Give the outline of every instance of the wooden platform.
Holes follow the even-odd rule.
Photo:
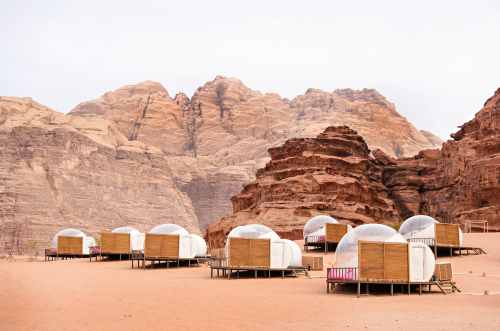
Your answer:
[[[211,256],[205,256],[190,258],[179,258],[175,257],[171,258],[165,257],[145,257],[143,252],[137,251],[133,251],[131,254],[131,258],[132,268],[134,268],[134,261],[137,261],[137,266],[139,269],[141,260],[142,262],[142,267],[144,271],[146,267],[146,261],[150,261],[151,268],[154,268],[154,264],[159,264],[163,261],[166,262],[167,270],[171,262],[176,262],[178,268],[181,262],[188,262],[188,268],[192,267],[190,262],[195,261],[198,267],[201,267],[200,263],[207,262]]]
[[[131,257],[131,253],[108,253],[110,252],[105,253],[99,252],[101,253],[92,253],[90,256],[90,261],[92,261],[92,258],[95,257],[96,261],[98,260],[97,258],[99,257],[99,261],[102,261],[103,257],[106,257],[108,262],[109,260],[110,262],[111,258],[121,261],[123,259],[129,260]]]
[[[484,254],[488,254],[481,248],[479,247],[475,247],[453,246],[442,246],[428,245],[435,253],[436,258],[438,252],[449,251],[451,257],[453,256],[453,252],[459,251],[458,252],[459,255],[471,255],[472,251],[478,255]],[[461,252],[465,251],[465,253]]]
[[[369,294],[369,284],[384,285],[390,285],[390,292],[392,297],[394,293],[394,285],[401,285],[401,293],[405,293],[404,286],[407,286],[408,291],[408,295],[410,295],[410,286],[419,286],[419,295],[423,294],[422,293],[422,286],[428,286],[428,292],[431,292],[431,286],[434,285],[444,294],[447,295],[446,290],[451,290],[452,293],[461,292],[456,286],[456,282],[452,281],[440,281],[418,282],[387,281],[378,281],[360,280],[362,281],[354,280],[331,280],[327,279],[327,293],[330,293],[330,289],[332,289],[338,284],[358,284],[358,290],[357,297],[360,298],[360,293],[361,285],[365,284],[366,288],[365,293]]]
[[[308,250],[309,246],[313,247],[316,249],[321,249],[325,250],[325,255],[333,249],[334,252],[336,248],[337,247],[339,242],[334,242],[328,241],[330,242],[321,241],[319,242],[308,242],[304,243],[303,248],[304,251],[308,252]],[[328,243],[328,245],[326,245],[324,244]]]
[[[45,261],[48,261],[56,259],[57,260],[60,258],[64,260],[67,259],[83,258],[87,258],[91,255],[87,254],[45,254]]]
[[[217,270],[217,277],[220,277],[220,271],[222,271],[222,276],[224,277],[227,275],[229,281],[233,272],[236,271],[236,276],[238,280],[239,278],[240,271],[249,272],[254,272],[255,279],[257,279],[259,272],[263,273],[265,278],[271,278],[271,272],[281,272],[282,279],[286,278],[285,277],[285,273],[289,274],[293,277],[297,277],[301,274],[304,274],[307,278],[308,272],[307,267],[293,268],[280,268],[258,267],[229,267],[227,264],[227,258],[211,258],[210,261],[211,274],[211,278],[213,278],[214,269]]]

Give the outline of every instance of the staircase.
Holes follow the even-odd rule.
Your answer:
[[[446,282],[440,281],[436,281],[435,283],[440,290],[441,290],[443,294],[447,295],[449,293],[455,293],[455,291],[461,293],[461,290],[457,287],[455,282],[448,281]]]

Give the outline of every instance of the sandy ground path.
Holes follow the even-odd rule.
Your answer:
[[[91,263],[86,259],[34,263],[28,262],[0,263],[0,330],[184,330],[188,329],[223,330],[321,330],[325,329],[356,330],[500,330],[500,295],[444,295],[437,292],[410,295],[397,293],[393,298],[385,288],[357,299],[354,287],[342,286],[327,296],[325,278],[282,278],[277,276],[270,279],[246,277],[240,279],[210,278],[210,269],[205,267],[160,268],[152,270],[131,269],[131,261]],[[483,247],[489,255],[443,258],[439,261],[453,261],[455,273],[468,273],[472,271],[476,274],[500,275],[500,233],[487,234],[464,234],[464,245]],[[455,279],[460,289],[467,293],[500,292],[500,277],[457,275]],[[326,263],[333,261],[334,253],[326,257]],[[312,273],[318,276],[324,276],[325,271]],[[309,252],[318,256],[322,252]]]

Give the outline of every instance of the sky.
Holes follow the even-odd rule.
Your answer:
[[[312,87],[331,92],[338,88],[374,88],[396,105],[396,109],[418,129],[431,131],[445,140],[461,125],[471,119],[500,85],[500,1],[165,1],[0,1],[0,96],[29,97],[59,112],[67,113],[81,102],[98,98],[106,92],[147,80],[160,82],[172,97],[181,90],[191,97],[196,89],[219,75],[238,78],[247,86],[262,93],[273,92],[291,99]]]

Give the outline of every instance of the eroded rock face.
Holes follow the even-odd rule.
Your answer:
[[[356,225],[371,223],[392,224],[400,220],[400,216],[396,210],[393,201],[387,198],[387,190],[381,183],[382,164],[369,155],[370,150],[362,137],[346,126],[328,128],[316,138],[298,138],[288,140],[283,146],[269,149],[271,160],[263,169],[258,171],[256,180],[245,185],[240,194],[233,196],[232,201],[234,214],[226,216],[221,220],[210,225],[207,230],[206,239],[210,247],[222,247],[228,233],[236,226],[257,223],[265,225],[273,229],[282,237],[292,239],[301,239],[304,225],[312,216],[329,214],[341,223]]]
[[[446,141],[440,150],[423,150],[415,157],[396,160],[397,165],[388,166],[383,169],[383,182],[389,190],[389,197],[395,201],[399,213],[405,218],[418,214],[426,214],[444,222],[464,224],[466,220],[488,220],[490,230],[500,231],[500,88],[484,105],[482,109],[476,114],[474,119],[464,124],[459,131],[451,135],[455,139]]]
[[[18,98],[0,97],[0,253],[12,249],[23,253],[27,240],[37,240],[39,248],[47,247],[55,233],[66,228],[76,228],[91,236],[121,226],[131,226],[144,232],[161,223],[176,223],[195,233],[201,233],[195,213],[188,196],[178,190],[172,180],[164,153],[159,149],[136,140],[130,141],[109,121],[97,118],[86,118],[58,113],[28,98]]]
[[[395,106],[373,89],[358,91],[350,89],[337,90],[332,93],[311,89],[291,101],[274,93],[263,94],[250,89],[237,79],[218,76],[198,89],[190,100],[182,91],[172,99],[160,84],[148,81],[109,92],[98,99],[82,103],[72,110],[69,114],[87,117],[102,117],[113,121],[119,130],[130,140],[138,140],[158,148],[169,156],[168,161],[174,180],[179,188],[190,196],[202,229],[232,212],[230,198],[241,190],[242,185],[254,180],[256,171],[270,161],[268,149],[282,145],[287,139],[296,138],[314,137],[331,125],[348,125],[362,135],[370,148],[379,148],[391,157],[411,156],[426,148],[433,148],[433,144],[396,111]]]

